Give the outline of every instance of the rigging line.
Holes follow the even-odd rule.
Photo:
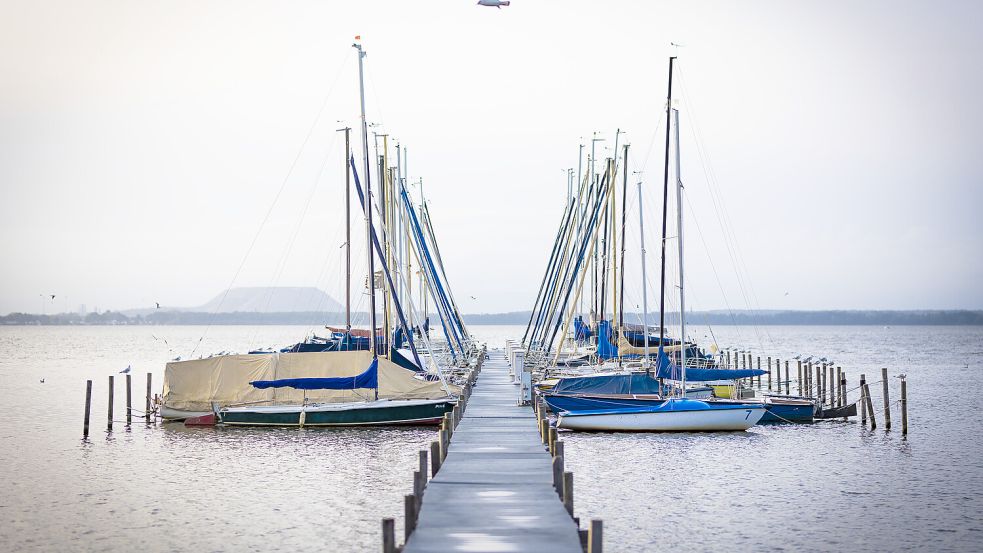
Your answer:
[[[714,174],[708,160],[709,152],[705,150],[698,128],[695,111],[690,100],[683,80],[680,80],[681,88],[684,98],[690,106],[691,116],[687,118],[694,136],[697,151],[706,180],[712,201],[722,233],[726,250],[732,264],[740,293],[748,310],[752,310],[751,302],[745,284],[746,278],[743,273],[738,258],[741,254],[738,247],[735,233],[724,205],[724,201]],[[751,326],[760,347],[764,348],[759,328],[752,322]],[[753,314],[749,314],[752,321],[754,321]],[[744,273],[748,272],[744,267]]]
[[[709,175],[709,184],[717,189],[716,193],[720,196],[719,184],[710,159],[710,154],[702,140],[702,134],[699,130],[699,123],[696,119],[695,109],[689,98],[684,79],[681,72],[680,82],[684,97],[689,105],[692,115],[689,119],[698,147],[701,152],[701,162],[705,151],[708,167],[703,168]],[[741,284],[742,277],[737,271],[743,270],[743,278],[756,307],[760,309],[760,303],[750,278],[750,273],[744,260],[739,241],[737,240],[733,225],[725,209],[722,218],[730,228],[731,238],[739,263],[735,263],[735,271]],[[759,345],[764,348],[760,338],[759,325],[751,323],[759,340]],[[773,338],[768,330],[764,329],[765,334],[770,342],[770,346],[774,347],[775,343]],[[751,303],[745,296],[745,302],[751,310]],[[750,316],[752,321],[757,320],[752,312]]]
[[[688,195],[686,201],[691,213],[690,220],[694,222],[704,247],[704,251],[706,254],[716,281],[729,316],[734,323],[738,336],[738,340],[742,342],[743,338],[740,332],[740,328],[737,324],[736,316],[730,306],[718,272],[709,251],[707,243],[698,219]]]
[[[348,63],[349,55],[345,57],[334,80],[323,99],[317,113],[284,177],[276,194],[257,230],[233,277],[216,307],[209,317],[208,322],[203,332],[188,358],[192,357],[199,347],[213,324],[216,315],[223,304],[247,261],[273,210],[277,204],[304,150],[320,120],[328,101],[331,97],[342,74]]]
[[[314,181],[313,186],[308,194],[300,216],[297,220],[294,230],[285,250],[281,254],[276,266],[276,271],[268,288],[266,303],[262,312],[268,312],[270,306],[273,298],[276,293],[276,287],[279,283],[287,264],[287,261],[291,253],[310,207],[313,198],[318,188],[319,183],[338,136],[336,133],[332,138]],[[257,327],[249,342],[253,344],[259,330]]]

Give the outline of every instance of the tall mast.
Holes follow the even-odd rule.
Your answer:
[[[623,176],[622,199],[621,228],[620,268],[621,272],[619,288],[619,304],[618,309],[619,319],[618,323],[620,331],[623,335],[624,329],[624,286],[626,239],[625,235],[626,225],[626,218],[628,167],[628,154],[629,144],[623,145]]]
[[[342,129],[345,133],[345,158],[344,162],[346,170],[345,207],[346,235],[346,251],[345,255],[346,271],[346,332],[350,332],[351,328],[351,236],[350,213],[351,166],[349,160],[351,156],[350,137],[351,127],[346,127]]]
[[[374,259],[372,243],[372,201],[370,180],[371,170],[368,145],[364,87],[364,59],[366,55],[360,44],[356,43],[352,46],[358,50],[361,128],[365,177],[365,203],[364,207],[366,224],[366,243],[368,271],[369,304],[370,326],[370,348],[373,355],[373,359],[377,359],[376,336],[376,315],[374,269]],[[378,388],[375,388],[375,398],[378,399]]]
[[[668,86],[666,116],[666,137],[665,148],[664,171],[663,207],[662,222],[661,253],[660,315],[660,347],[664,344],[665,322],[665,298],[666,264],[665,256],[667,228],[667,206],[668,192],[670,141],[672,81],[673,62],[676,58],[674,56],[669,58]]]
[[[675,153],[676,190],[677,200],[677,230],[679,273],[679,286],[681,347],[680,351],[681,367],[681,384],[684,397],[685,397],[686,375],[686,336],[684,290],[683,247],[683,224],[682,183],[680,173],[679,125],[679,110],[672,110],[674,131]]]
[[[647,291],[647,266],[644,235],[644,227],[642,193],[642,183],[640,180],[637,184],[639,211],[640,243],[640,247],[642,271],[643,316],[644,334],[644,361],[646,376],[650,376],[649,349],[648,314]]]

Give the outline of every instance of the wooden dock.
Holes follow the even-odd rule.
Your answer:
[[[512,383],[504,350],[489,350],[463,418],[454,432],[447,455],[436,476],[427,484],[415,529],[403,549],[403,553],[460,551],[477,552],[526,551],[579,553],[583,551],[577,526],[565,508],[553,486],[552,460],[539,435],[536,417],[532,409],[518,406],[516,400],[518,387]]]

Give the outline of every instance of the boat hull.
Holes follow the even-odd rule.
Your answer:
[[[744,431],[758,423],[767,410],[762,406],[749,405],[719,406],[711,406],[703,402],[684,400],[690,403],[703,403],[705,407],[692,409],[688,408],[630,409],[603,411],[578,411],[560,413],[557,424],[557,428],[585,431],[673,432]]]
[[[447,398],[442,400],[385,400],[347,404],[331,404],[307,406],[280,406],[245,408],[227,408],[219,412],[221,424],[233,426],[348,426],[435,425],[441,422],[445,413],[451,412],[455,403]]]
[[[654,395],[640,394],[636,395],[616,394],[593,394],[589,395],[583,394],[574,395],[560,394],[543,394],[544,399],[552,412],[557,413],[566,411],[602,410],[616,408],[646,407],[660,405],[665,401],[665,397]],[[687,399],[708,399],[712,397],[712,389],[706,388],[688,389],[686,395]]]

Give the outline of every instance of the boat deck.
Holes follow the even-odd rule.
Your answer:
[[[509,367],[503,350],[489,350],[464,416],[455,431],[445,460],[437,475],[427,484],[416,529],[403,549],[404,553],[457,551],[480,552],[521,551],[582,553],[577,527],[563,506],[552,484],[551,458],[542,444],[532,408],[516,406],[517,389],[508,373]]]

